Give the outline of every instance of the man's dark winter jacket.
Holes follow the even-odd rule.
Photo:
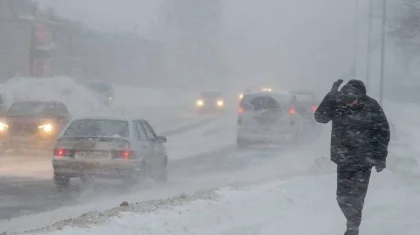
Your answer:
[[[367,95],[365,86],[362,81],[356,80],[351,80],[339,91],[332,91],[325,96],[314,115],[317,122],[324,123],[332,122],[331,149],[331,159],[334,163],[351,167],[371,167],[380,161],[385,161],[388,153],[387,149],[390,139],[389,125],[386,117],[382,109],[376,100]],[[355,100],[356,96],[358,99],[358,105],[351,107],[345,106],[345,103]]]

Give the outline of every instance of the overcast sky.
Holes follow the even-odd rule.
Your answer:
[[[349,70],[352,61],[353,43],[354,1],[320,0],[220,0],[223,4],[223,27],[220,39],[222,47],[235,74],[250,83],[266,79],[267,83],[275,83],[279,86],[287,83],[287,86],[302,81],[310,86],[315,86],[319,84],[328,84]],[[106,31],[123,30],[131,30],[136,26],[140,34],[148,34],[154,30],[159,29],[159,21],[163,13],[161,7],[162,0],[42,0],[43,3],[54,8],[58,15],[83,22],[90,27]],[[364,14],[362,5],[360,14]]]

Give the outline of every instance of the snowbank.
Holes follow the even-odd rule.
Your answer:
[[[167,89],[158,90],[139,87],[131,87],[115,86],[115,99],[112,106],[108,107],[102,103],[87,89],[82,85],[78,83],[71,78],[67,77],[33,78],[18,77],[11,79],[0,85],[0,90],[4,91],[13,98],[9,105],[15,100],[56,100],[65,103],[73,116],[119,116],[123,115],[130,116],[134,116],[140,118],[159,119],[153,123],[162,122],[159,120],[169,120],[180,116],[185,112],[185,108],[194,100],[193,95],[189,94],[184,91]]]
[[[13,78],[0,85],[1,89],[6,91],[14,97],[14,100],[51,100],[60,101],[66,104],[67,107],[73,116],[104,115],[109,115],[113,113],[104,105],[99,102],[92,93],[80,85],[70,78],[66,77],[52,77],[50,78]]]
[[[120,208],[119,213],[114,211],[114,215],[120,215],[107,221],[100,221],[100,216],[91,221],[85,220],[85,228],[66,227],[62,230],[48,233],[50,235],[74,235],[141,234],[214,235],[242,235],[249,234],[268,235],[284,233],[297,235],[304,234],[343,234],[345,223],[336,203],[335,196],[335,175],[328,175],[308,178],[300,178],[289,181],[281,181],[267,182],[255,185],[239,185],[235,187],[224,188],[216,191],[204,191],[191,195],[183,195],[169,199],[135,204]],[[420,203],[417,199],[420,193],[415,189],[395,179],[388,171],[379,175],[374,174],[365,206],[364,219],[361,229],[362,233],[371,234],[394,234],[415,235],[419,233],[417,218],[420,210]],[[113,212],[109,211],[104,214]]]

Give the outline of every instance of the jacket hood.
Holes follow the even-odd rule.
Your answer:
[[[357,96],[362,96],[367,95],[367,92],[365,84],[360,80],[352,79],[345,85],[341,88],[340,92],[344,94],[344,95]]]

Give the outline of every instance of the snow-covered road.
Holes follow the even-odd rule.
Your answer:
[[[182,103],[191,102],[192,96],[184,96],[172,91],[156,92],[145,89],[135,90],[120,88],[122,93],[132,97],[141,94],[134,103],[126,104],[132,99],[126,98],[116,101],[116,106],[112,108],[111,113],[120,112],[126,115],[148,118],[159,134],[168,136],[167,148],[169,155],[169,181],[166,185],[147,184],[131,190],[110,182],[98,182],[91,188],[85,189],[76,183],[69,194],[57,193],[51,179],[52,173],[50,159],[43,157],[1,157],[0,162],[0,221],[0,231],[32,231],[41,234],[140,234],[189,234],[278,234],[278,230],[292,234],[302,234],[309,229],[316,234],[342,233],[343,220],[335,203],[335,191],[334,166],[329,160],[329,129],[317,142],[296,148],[268,149],[237,151],[235,145],[236,111],[220,116],[199,117],[190,112],[189,106]],[[372,234],[393,234],[404,225],[408,227],[406,235],[419,234],[413,220],[394,221],[403,212],[416,219],[415,210],[420,207],[412,200],[420,194],[419,190],[413,186],[420,176],[416,157],[418,152],[415,140],[418,126],[414,120],[400,118],[416,110],[420,113],[420,107],[412,107],[403,111],[399,105],[390,104],[387,113],[398,128],[401,137],[390,149],[389,171],[379,175],[374,174],[365,212],[366,224],[363,230]],[[107,115],[90,97],[79,98],[87,93],[77,87],[73,93],[76,97],[63,97],[67,102],[87,100],[90,105],[70,105],[75,113],[85,114],[91,112]],[[127,208],[118,206],[123,200],[136,204]],[[26,93],[30,98],[46,95],[41,92]],[[157,106],[137,101],[145,99],[152,100]],[[179,100],[165,98],[166,92]],[[15,91],[23,85],[11,84]],[[380,231],[375,228],[382,223],[386,223]],[[48,94],[53,97],[61,94]]]
[[[73,225],[62,230],[48,233],[50,235],[103,235],[124,234],[164,235],[168,234],[185,235],[247,235],[302,234],[310,233],[315,235],[334,234],[342,234],[345,222],[336,204],[335,195],[335,178],[334,173],[322,176],[314,177],[302,177],[286,180],[280,179],[250,184],[226,187],[216,190],[201,191],[190,195],[181,195],[176,197],[133,204],[125,207],[117,207],[95,217],[87,215],[78,219],[67,221],[67,225]],[[373,174],[371,187],[366,202],[361,233],[376,235],[395,234],[414,235],[419,234],[418,216],[420,191],[396,180],[393,174],[388,171],[381,174]],[[49,229],[36,231],[36,234],[45,234]],[[110,218],[106,215],[118,214],[120,216]]]
[[[199,137],[199,129],[206,131],[212,123],[217,122],[220,117],[216,116],[209,116],[201,117],[194,114],[190,108],[194,101],[194,96],[187,92],[174,90],[154,90],[138,87],[116,87],[116,98],[112,107],[107,107],[103,105],[85,89],[70,78],[62,77],[38,79],[26,78],[15,78],[1,85],[0,89],[6,92],[9,96],[7,101],[10,105],[15,99],[57,100],[65,102],[73,116],[96,116],[123,115],[144,118],[148,120],[159,134],[168,136],[169,144],[173,143],[168,149],[171,165],[173,160],[189,157],[193,157],[208,150],[201,151],[195,150],[190,155],[186,156],[179,147],[172,147],[180,145],[184,147],[184,151],[205,141]],[[85,203],[89,199],[84,191],[79,188],[74,190],[73,195],[62,195],[56,192],[52,183],[52,169],[49,153],[31,153],[24,156],[0,156],[0,219],[5,219],[55,209],[60,207]],[[101,195],[114,195],[118,188],[106,187],[96,192]],[[181,134],[194,131],[197,136],[186,140]],[[207,137],[207,141],[215,141],[217,137],[212,139]],[[211,146],[218,149],[217,143]]]

